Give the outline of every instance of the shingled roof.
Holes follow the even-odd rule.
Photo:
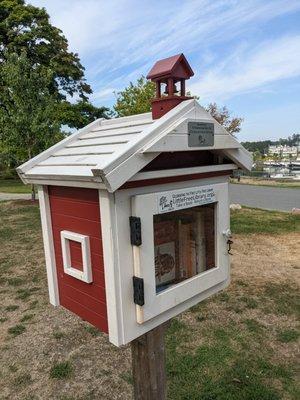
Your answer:
[[[17,168],[20,177],[26,183],[45,184],[53,182],[80,182],[92,183],[96,186],[102,183],[107,190],[113,192],[130,179],[162,152],[175,151],[214,150],[222,151],[225,155],[241,168],[250,169],[252,164],[251,156],[235,138],[231,135],[200,106],[196,100],[192,99],[183,102],[159,119],[153,121],[151,113],[142,114],[106,120],[102,119],[97,120]],[[215,141],[213,146],[204,148],[188,147],[187,124],[190,120],[213,122],[215,126]]]
[[[151,69],[147,75],[147,79],[155,80],[155,78],[162,77],[166,77],[170,75],[178,75],[177,78],[188,78],[194,75],[194,73],[190,65],[184,55],[182,53],[177,55],[157,61]]]

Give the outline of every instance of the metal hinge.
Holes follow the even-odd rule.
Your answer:
[[[135,246],[139,246],[142,244],[141,229],[141,220],[139,217],[135,217],[131,216],[130,218],[129,216],[130,226],[130,230],[131,244]]]
[[[134,276],[133,275],[133,280],[134,298],[134,303],[140,306],[143,306],[145,302],[144,299],[144,280],[141,278]]]

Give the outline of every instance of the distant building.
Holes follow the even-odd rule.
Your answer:
[[[296,146],[278,145],[270,145],[268,149],[268,155],[271,156],[278,156],[281,158],[297,158],[298,153],[300,153],[300,145]]]

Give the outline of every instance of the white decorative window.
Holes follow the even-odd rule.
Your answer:
[[[64,272],[69,275],[82,281],[88,283],[92,283],[92,272],[91,265],[90,248],[89,237],[85,235],[80,234],[68,231],[61,231],[61,244],[62,248],[63,262]],[[77,242],[81,244],[82,259],[82,270],[72,267],[71,255],[70,246],[70,241]]]

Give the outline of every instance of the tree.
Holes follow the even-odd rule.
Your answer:
[[[148,112],[151,111],[151,101],[155,96],[155,85],[153,82],[146,80],[144,76],[141,76],[136,83],[130,82],[129,86],[116,94],[117,98],[114,110],[119,117]],[[231,117],[230,113],[226,107],[219,108],[216,103],[212,103],[207,106],[206,110],[222,125],[223,125],[228,132],[232,134],[239,132],[241,128],[242,118],[235,117]],[[186,94],[199,100],[198,96],[192,96],[189,92]]]
[[[220,107],[215,103],[210,103],[206,108],[206,109],[212,116],[214,118],[231,134],[233,135],[241,130],[241,124],[243,120],[243,118],[235,117],[231,117],[230,113],[226,106]]]
[[[268,153],[268,149],[271,144],[275,144],[270,140],[266,140],[264,141],[257,141],[249,142],[249,141],[240,143],[247,149],[247,150],[253,153],[257,151],[263,156],[264,155]]]
[[[89,102],[84,100],[81,100],[74,104],[67,101],[62,102],[59,109],[60,122],[65,125],[68,125],[69,127],[79,129],[88,124],[99,118],[108,118],[108,108],[104,107],[96,107]]]
[[[105,117],[107,109],[100,107],[99,109],[88,102],[88,95],[92,92],[91,88],[87,83],[84,77],[84,68],[80,62],[78,54],[68,51],[68,43],[61,30],[53,26],[49,20],[49,16],[44,8],[39,8],[25,3],[25,0],[0,0],[0,69],[4,66],[7,61],[7,55],[14,53],[21,55],[25,50],[28,60],[34,69],[41,68],[51,69],[52,73],[48,83],[49,93],[56,97],[62,103],[67,102],[64,106],[58,109],[58,116],[61,116],[61,122],[72,127],[80,128],[85,125],[86,121],[90,122],[99,116]],[[75,95],[81,100],[75,104],[67,101],[67,97],[72,97]],[[0,90],[4,90],[1,86]]]
[[[55,143],[63,137],[60,131],[60,123],[57,118],[57,112],[59,105],[58,99],[49,91],[49,83],[53,78],[53,72],[45,67],[41,68],[33,68],[24,51],[21,55],[13,54],[6,56],[6,62],[0,69],[0,86],[8,89],[0,91],[0,147],[2,150],[2,155],[6,154],[10,156],[10,160],[18,164],[34,156]],[[34,188],[32,192],[34,194]]]
[[[142,75],[135,84],[131,82],[124,90],[117,93],[117,98],[114,110],[119,117],[137,114],[144,113],[151,111],[151,101],[155,96],[155,85],[153,82],[149,81]]]
[[[91,87],[85,82],[84,75],[84,69],[80,62],[78,55],[68,51],[68,43],[61,30],[51,25],[48,14],[45,9],[26,4],[24,0],[0,0],[0,63],[6,62],[6,55],[12,53],[16,53],[20,55],[22,51],[26,50],[28,58],[33,65],[40,65],[51,68],[53,72],[51,79],[51,88],[54,94],[61,96],[78,94],[82,99],[87,99],[87,95],[91,93]]]

